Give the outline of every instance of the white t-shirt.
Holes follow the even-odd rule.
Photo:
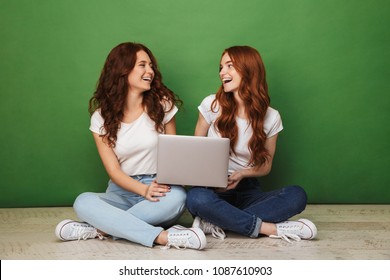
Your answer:
[[[113,149],[117,157],[123,172],[130,176],[146,174],[157,174],[157,149],[158,133],[155,129],[155,122],[144,112],[140,117],[131,123],[122,123],[117,133],[117,138],[116,145]],[[100,135],[106,133],[103,126],[104,122],[99,110],[96,110],[91,117],[90,130]],[[168,123],[177,112],[178,110],[175,105],[174,107],[170,112],[166,113],[162,123],[164,124]]]
[[[236,154],[231,153],[229,161],[229,175],[235,171],[249,168],[250,152],[248,147],[250,139],[253,133],[253,131],[247,120],[237,117],[236,120],[238,128],[238,138],[235,147]],[[218,103],[213,112],[211,109],[211,105],[215,98],[215,94],[208,96],[203,100],[198,108],[200,112],[210,126],[207,137],[221,137],[215,126],[215,122],[220,113]],[[264,131],[268,139],[280,132],[283,128],[281,117],[278,111],[268,106],[264,121]]]

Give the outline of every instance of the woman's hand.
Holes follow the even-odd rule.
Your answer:
[[[244,177],[242,173],[239,171],[234,171],[228,178],[228,184],[227,188],[224,189],[220,188],[216,190],[219,192],[223,192],[228,190],[235,189],[239,183]]]
[[[166,193],[170,191],[170,186],[166,185],[158,184],[155,179],[147,188],[144,197],[148,200],[153,202],[157,202],[160,201],[159,198],[160,197],[166,196]]]
[[[241,171],[235,171],[229,176],[228,181],[228,185],[227,189],[235,189],[240,181],[244,178],[243,173],[242,175]]]

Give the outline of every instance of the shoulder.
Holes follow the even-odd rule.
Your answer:
[[[206,96],[202,101],[198,108],[204,112],[213,111],[213,112],[217,112],[219,109],[218,103],[214,103],[215,107],[211,108],[211,107],[213,103],[216,99],[216,95],[215,94],[211,94],[211,95]],[[211,110],[212,109],[214,110]]]
[[[91,117],[91,122],[99,122],[104,123],[104,120],[101,114],[101,113],[100,109],[96,109],[98,110],[95,110]]]
[[[216,98],[215,94],[212,94],[204,98],[200,105],[198,107],[199,112],[200,112],[207,122],[209,124],[211,124],[217,117],[219,109],[218,104],[215,104],[215,107],[212,107],[213,101],[217,99]]]
[[[91,131],[99,134],[103,134],[104,132],[103,125],[104,127],[104,120],[101,114],[100,109],[97,109],[92,115],[90,121],[90,129]]]
[[[216,99],[216,95],[215,94],[211,94],[207,96],[202,100],[201,104],[209,106],[211,106],[212,102]]]
[[[271,107],[268,107],[265,117],[264,122],[264,129],[267,135],[267,137],[270,137],[278,133],[282,130],[283,130],[283,126],[280,114],[277,110]]]
[[[160,102],[161,106],[163,107],[164,111],[168,111],[174,106],[173,101],[169,99],[166,97],[164,97]]]
[[[267,119],[276,119],[281,118],[279,111],[271,107],[268,107],[265,117]]]
[[[162,106],[165,113],[163,121],[164,124],[167,123],[174,117],[178,110],[177,106],[172,102],[174,101],[167,99],[169,98],[165,98],[161,101],[160,102],[161,106]]]

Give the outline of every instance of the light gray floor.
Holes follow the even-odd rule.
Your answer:
[[[314,240],[289,243],[281,240],[264,237],[252,239],[227,232],[228,238],[222,241],[207,236],[208,247],[201,251],[187,249],[183,250],[172,248],[168,250],[163,250],[158,246],[151,248],[144,247],[124,240],[94,240],[62,242],[55,239],[54,230],[57,223],[66,218],[76,219],[74,211],[69,207],[41,208],[18,208],[14,209],[6,208],[0,209],[0,259],[7,260],[35,259],[40,260],[123,260],[131,259],[142,260],[164,259],[171,260],[177,259],[184,260],[194,259],[203,260],[263,260],[335,260],[339,259],[356,260],[390,260],[390,205],[308,205],[304,213],[293,218],[305,217],[313,221],[318,227],[318,237]],[[183,226],[188,226],[192,223],[192,219],[186,212],[179,221]]]

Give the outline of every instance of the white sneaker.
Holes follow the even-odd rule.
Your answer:
[[[317,229],[315,225],[310,220],[306,219],[300,219],[297,221],[287,221],[276,224],[277,230],[277,234],[269,236],[272,238],[280,238],[285,240],[291,243],[290,238],[296,241],[300,241],[302,239],[314,239],[317,234]]]
[[[226,235],[224,231],[219,227],[203,220],[199,217],[195,217],[195,218],[192,225],[193,228],[199,228],[206,234],[212,234],[213,237],[219,239],[224,240],[226,237]]]
[[[186,228],[180,225],[176,225],[168,229],[168,241],[166,245],[162,249],[168,249],[172,246],[178,249],[183,249],[187,248],[201,250],[206,247],[207,241],[205,235],[201,229],[197,228]]]
[[[77,240],[84,239],[82,240],[90,239],[98,237],[100,239],[104,239],[102,234],[98,233],[97,229],[90,225],[86,223],[82,222],[78,222],[71,220],[67,219],[62,221],[57,225],[55,230],[55,234],[57,238],[63,241]]]

